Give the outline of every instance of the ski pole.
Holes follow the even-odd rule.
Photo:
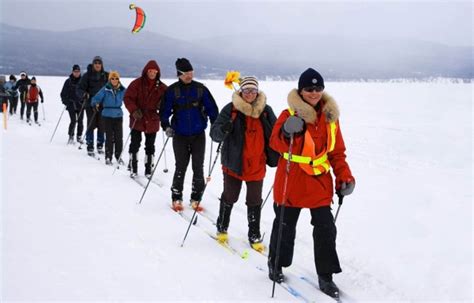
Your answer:
[[[266,202],[269,197],[270,193],[272,192],[273,188],[274,185],[273,184],[269,191],[264,201],[261,206],[261,208],[262,210]]]
[[[338,199],[338,206],[335,217],[334,222],[335,224],[337,219],[337,218],[341,207],[343,203],[343,201],[344,195],[343,195],[338,192],[337,191]]]
[[[46,120],[45,115],[44,103],[43,102],[41,103],[42,107],[43,118],[44,122]]]
[[[212,158],[213,144],[213,140],[211,140],[210,154],[209,163],[209,174],[210,176],[211,164]]]
[[[55,128],[51,137],[50,142],[51,143],[53,139],[59,125],[62,118],[64,112],[66,108],[66,106],[65,106],[62,111],[59,118]]]
[[[191,226],[191,224],[196,220],[194,220],[198,209],[200,204],[206,188],[209,181],[206,181],[206,182],[202,191],[201,196],[194,210],[194,212],[189,224],[182,242],[181,247],[183,247]],[[210,180],[211,175],[214,168],[220,152],[222,144],[224,140],[219,143],[219,144],[217,148],[216,155],[216,156],[212,165],[210,168],[207,180]]]
[[[78,148],[78,149],[82,149],[82,145],[84,141],[88,131],[90,131],[90,129],[95,119],[95,117],[97,113],[97,112],[95,109],[94,112],[91,118],[84,134],[81,140],[81,142]]]
[[[277,243],[275,261],[273,271],[274,275],[275,275],[278,265],[280,254],[281,243],[282,233],[283,222],[285,207],[287,196],[287,188],[291,162],[292,156],[292,150],[294,137],[292,133],[290,137],[290,142],[287,162],[286,169],[283,191],[283,199],[282,203],[280,207],[280,214],[278,226],[278,230]],[[272,299],[274,296],[276,281],[275,277],[273,277]]]
[[[122,150],[119,157],[117,161],[120,162],[121,159],[122,161],[122,155],[124,150],[127,145],[128,142],[131,137],[132,130],[133,130],[137,121],[138,120],[134,120],[134,122],[131,127],[131,129],[127,138],[124,144],[123,145]],[[114,170],[112,175],[114,175],[118,167],[118,165],[117,165]]]
[[[150,184],[155,172],[159,162],[165,150],[166,145],[168,142],[170,138],[171,137],[168,137],[165,142],[163,147],[158,158],[154,167],[151,175],[146,186],[138,203],[139,204],[141,204],[142,201],[149,185]]]
[[[164,168],[163,172],[166,173],[168,172],[167,163],[166,155],[166,151],[165,150],[164,154],[165,170]],[[165,139],[165,135],[163,131],[162,132],[162,138],[163,144],[164,146]]]

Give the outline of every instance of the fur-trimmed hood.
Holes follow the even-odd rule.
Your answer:
[[[305,102],[299,94],[297,89],[293,89],[288,96],[288,104],[290,108],[294,111],[298,113],[298,116],[302,118],[306,123],[315,124],[317,117],[316,109],[309,104]],[[336,102],[330,95],[323,91],[322,99],[318,102],[322,105],[322,110],[325,115],[327,122],[336,122],[339,118],[340,114],[338,106]]]
[[[250,104],[243,99],[238,92],[234,92],[232,96],[232,102],[235,108],[242,113],[247,116],[251,116],[253,118],[259,118],[265,108],[266,104],[266,95],[261,91],[259,91],[258,95],[255,101]]]

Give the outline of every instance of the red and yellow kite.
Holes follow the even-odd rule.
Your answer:
[[[129,9],[131,10],[135,9],[136,13],[136,17],[135,24],[132,30],[132,33],[137,33],[144,27],[146,19],[146,17],[145,13],[141,8],[137,7],[136,7],[133,3],[129,5]]]

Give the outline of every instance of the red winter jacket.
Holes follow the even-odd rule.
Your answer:
[[[225,173],[243,181],[259,181],[264,179],[266,170],[266,157],[264,147],[265,147],[264,132],[260,118],[256,118],[249,116],[245,116],[245,123],[244,144],[242,152],[242,175],[239,175],[223,165],[223,170]]]
[[[336,186],[338,190],[342,182],[355,181],[346,160],[345,147],[338,120],[339,112],[337,105],[333,98],[324,93],[319,103],[318,110],[316,110],[302,99],[296,90],[292,90],[288,97],[289,107],[293,109],[297,115],[305,120],[305,127],[310,133],[314,141],[316,155],[326,149],[327,141],[327,135],[326,122],[336,122],[337,126],[335,149],[327,154],[332,170],[336,177]],[[286,207],[315,208],[331,205],[334,192],[333,176],[329,173],[315,176],[308,174],[301,169],[298,163],[291,162],[286,194],[287,198]],[[288,110],[283,110],[274,126],[269,146],[276,151],[284,153],[289,151],[289,141],[280,130],[290,114]],[[280,157],[274,181],[274,201],[278,204],[282,204],[287,162],[284,158]],[[294,139],[292,151],[293,155],[300,155],[304,144],[304,135],[297,135]]]
[[[130,114],[130,125],[133,129],[147,133],[155,133],[159,131],[160,120],[159,117],[158,110],[160,106],[161,98],[167,86],[160,81],[160,70],[158,64],[153,59],[145,65],[142,72],[142,76],[132,81],[126,91],[124,98],[124,103]],[[147,76],[147,71],[150,69],[154,69],[159,70],[154,84],[150,86],[149,80]],[[135,122],[135,118],[131,115],[138,109],[142,111],[143,117]]]

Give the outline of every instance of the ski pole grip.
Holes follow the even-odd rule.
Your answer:
[[[341,205],[343,204],[343,201],[344,195],[343,195],[339,192],[337,192],[338,200],[338,204]]]

